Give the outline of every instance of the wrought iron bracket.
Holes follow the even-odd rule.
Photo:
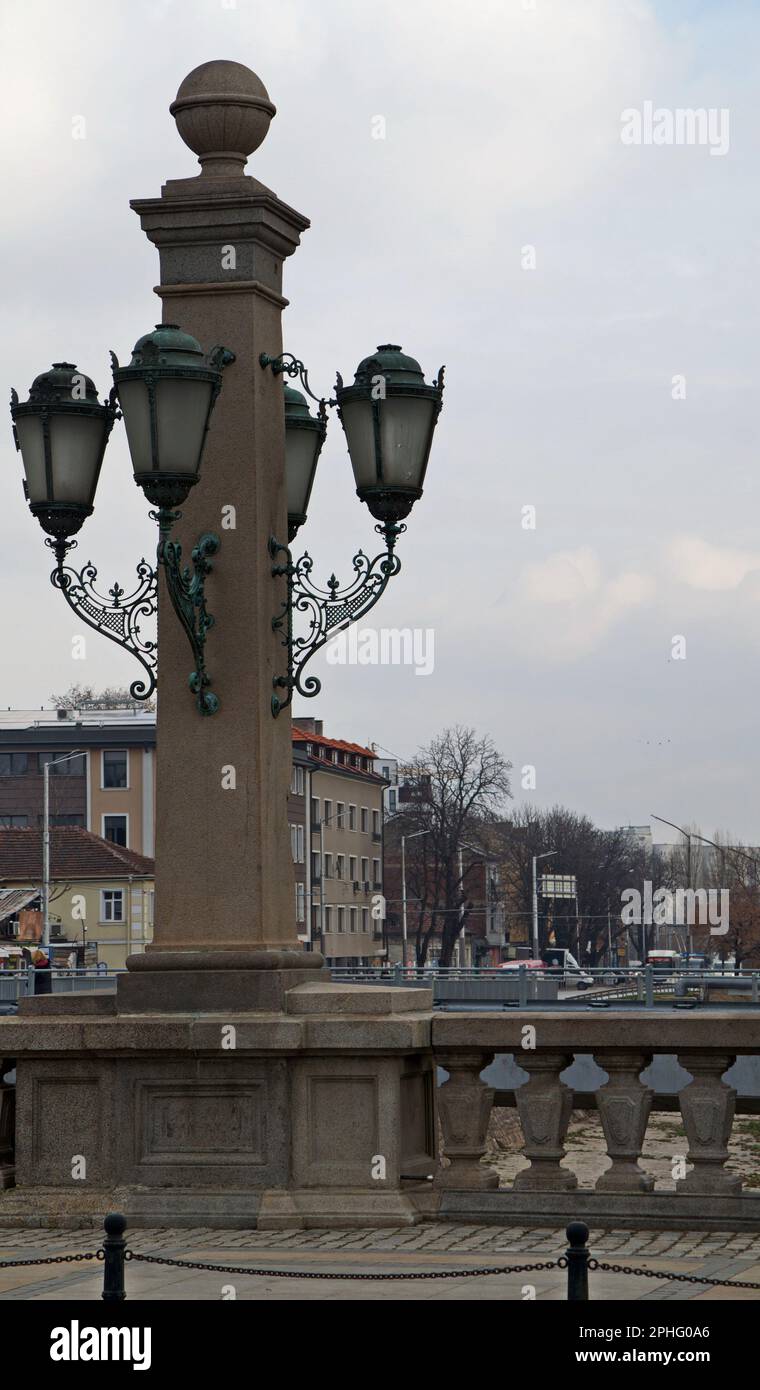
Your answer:
[[[259,355],[259,363],[262,368],[270,367],[275,376],[282,374],[286,375],[292,379],[298,377],[304,390],[320,407],[320,415],[324,418],[326,414],[326,405],[332,408],[337,406],[337,400],[317,396],[311,389],[308,380],[308,370],[303,362],[292,354],[284,352],[275,357],[263,352]]]
[[[57,564],[50,577],[54,587],[60,590],[77,618],[133,655],[143,668],[146,676],[130,684],[130,694],[134,700],[148,701],[156,690],[157,660],[157,642],[142,637],[141,620],[151,617],[157,610],[157,573],[143,557],[136,567],[138,585],[129,595],[116,581],[108,591],[108,597],[101,595],[96,589],[97,569],[89,560],[80,571],[66,565],[66,554],[78,544],[74,539],[58,540],[48,537],[45,543],[55,552]]]
[[[143,668],[145,677],[130,684],[130,696],[139,701],[148,701],[156,691],[158,668],[158,644],[142,636],[141,620],[156,615],[158,604],[158,567],[163,567],[169,598],[190,643],[195,665],[189,677],[189,685],[201,715],[215,714],[219,707],[218,697],[208,689],[211,679],[206,670],[204,651],[206,636],[215,620],[206,608],[205,581],[212,568],[210,557],[218,552],[221,542],[215,533],[204,533],[193,548],[190,566],[182,566],[182,546],[170,539],[171,528],[181,515],[177,510],[162,509],[149,515],[160,524],[156,569],[143,558],[137,566],[138,586],[128,596],[117,582],[108,591],[107,599],[95,587],[98,571],[90,561],[79,572],[65,563],[68,552],[77,546],[76,540],[46,540],[56,554],[57,564],[51,575],[51,583],[62,592],[71,609],[80,620],[133,655]]]
[[[269,543],[273,578],[284,577],[286,581],[286,595],[279,614],[272,619],[272,630],[281,633],[281,640],[288,653],[287,675],[274,676],[271,707],[274,718],[291,703],[294,691],[305,697],[315,697],[322,688],[317,676],[304,676],[305,666],[333,635],[365,616],[382,596],[391,578],[400,571],[401,563],[395,552],[396,539],[407,529],[404,523],[384,523],[374,528],[385,540],[386,550],[371,560],[361,550],[353,557],[354,579],[342,590],[334,573],[323,591],[311,582],[313,559],[306,553],[294,562],[290,549],[272,536]],[[308,630],[302,637],[294,634],[294,613],[307,614]],[[280,689],[288,692],[283,696],[276,694]]]
[[[163,508],[149,515],[159,523],[158,563],[164,570],[168,593],[173,607],[189,641],[195,665],[188,679],[189,687],[195,696],[198,709],[202,715],[213,715],[219,708],[219,698],[208,688],[212,681],[205,668],[205,644],[208,631],[216,621],[206,608],[205,580],[213,568],[209,559],[220,550],[221,541],[217,534],[210,532],[201,535],[191,553],[191,566],[182,564],[182,549],[180,544],[170,539],[172,525],[182,516],[180,512]]]

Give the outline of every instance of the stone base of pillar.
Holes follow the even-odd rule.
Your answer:
[[[256,1227],[263,1230],[322,1229],[359,1229],[407,1226],[417,1224],[425,1218],[416,1205],[412,1193],[388,1192],[337,1192],[324,1189],[295,1191],[273,1190],[262,1194]]]
[[[152,971],[135,972],[134,984],[145,992],[120,996],[43,996],[29,1000],[29,1010],[1,1020],[2,1055],[16,1060],[16,1187],[0,1193],[0,1226],[99,1226],[107,1210],[121,1210],[132,1226],[218,1226],[224,1228],[405,1225],[420,1219],[437,1164],[436,1075],[431,1045],[432,995],[428,988],[334,985],[309,968],[302,983],[298,971],[203,971],[183,989],[182,972],[156,971],[171,1002],[160,1007]],[[258,1009],[237,988],[244,975],[257,975]],[[266,988],[283,989],[282,972],[290,985],[277,1008]],[[208,989],[205,1010],[198,1007],[198,989]],[[419,1190],[422,1206],[418,1212],[412,1196]]]
[[[15,1180],[15,1166],[10,1163],[0,1163],[0,1190],[4,1190],[13,1187]]]
[[[142,970],[117,976],[117,1009],[120,1014],[181,1012],[203,1012],[278,1011],[283,1008],[286,993],[297,985],[331,980],[328,969],[297,969]]]

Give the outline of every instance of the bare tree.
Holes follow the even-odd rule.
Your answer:
[[[474,866],[489,858],[490,850],[485,828],[497,822],[503,804],[510,795],[509,768],[489,737],[478,738],[474,730],[457,726],[446,730],[421,751],[407,769],[402,808],[386,829],[386,841],[400,843],[401,835],[408,837],[407,884],[411,903],[417,965],[424,965],[433,937],[440,937],[440,965],[450,965],[456,942],[474,908],[467,889],[472,887]]]
[[[139,701],[132,697],[127,688],[119,687],[108,687],[97,693],[93,687],[75,684],[62,694],[54,694],[49,697],[51,702],[55,707],[69,711],[84,710],[117,710],[121,709],[155,711],[155,700]]]

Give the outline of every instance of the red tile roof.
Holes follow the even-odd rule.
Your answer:
[[[293,741],[298,743],[309,742],[361,755],[372,760],[376,757],[374,750],[354,743],[333,739],[299,728],[294,725],[292,729],[292,735]]]
[[[51,879],[125,878],[129,875],[153,877],[154,860],[101,838],[80,827],[56,827],[51,830]],[[42,874],[42,830],[38,828],[0,829],[0,881],[23,881],[40,882]]]

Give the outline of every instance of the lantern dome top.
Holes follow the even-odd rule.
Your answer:
[[[242,177],[248,156],[263,142],[276,110],[261,79],[245,65],[233,61],[217,60],[202,64],[190,72],[180,85],[176,98],[169,108],[175,119],[181,138],[198,156],[203,176]]]
[[[41,398],[73,398],[73,389],[77,388],[77,399],[98,400],[97,390],[92,380],[71,363],[65,362],[53,363],[50,370],[36,377],[30,389],[30,399]]]
[[[355,377],[355,384],[364,384],[376,375],[383,375],[389,383],[423,384],[424,380],[422,369],[416,360],[402,351],[400,345],[392,344],[378,345],[375,353],[362,360],[356,370]]]
[[[311,418],[308,403],[305,396],[299,390],[284,384],[284,398],[286,419],[303,418]]]
[[[200,365],[204,358],[203,350],[195,338],[174,324],[158,324],[152,332],[142,336],[135,345],[130,366],[136,366],[147,363],[171,366]]]

